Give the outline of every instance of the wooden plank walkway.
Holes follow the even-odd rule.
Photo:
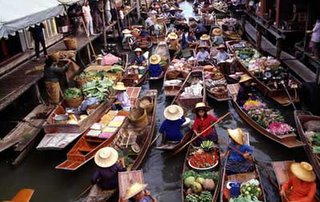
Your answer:
[[[281,61],[285,64],[302,79],[307,82],[311,82],[315,81],[316,76],[314,72],[313,72],[306,66],[301,62],[293,56],[283,51],[282,51],[280,57]],[[274,45],[264,37],[262,37],[261,44],[261,48],[266,52],[275,57],[276,53],[276,46]],[[248,36],[254,41],[256,41],[256,30],[247,20],[245,24],[245,29]]]

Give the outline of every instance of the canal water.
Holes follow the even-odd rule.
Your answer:
[[[0,200],[9,200],[19,189],[26,188],[30,188],[35,189],[35,193],[32,199],[35,202],[68,202],[75,201],[78,195],[86,189],[90,182],[90,180],[95,168],[94,162],[91,161],[76,171],[55,170],[55,166],[62,162],[66,158],[66,154],[70,148],[60,151],[40,151],[34,150],[19,167],[15,168],[11,167],[12,154],[11,150],[0,153]],[[289,160],[293,159],[299,161],[306,159],[303,149],[288,149],[266,138],[247,125],[238,115],[232,106],[231,102],[223,102],[219,103],[209,98],[208,103],[214,110],[215,116],[221,116],[230,110],[231,114],[225,120],[216,126],[216,130],[220,138],[227,141],[227,134],[226,129],[239,127],[250,133],[250,143],[254,150],[254,156],[261,165],[259,169],[263,177],[262,182],[267,193],[267,201],[275,202],[280,201],[277,194],[277,190],[270,184],[269,177],[274,178],[271,170],[270,161]],[[154,196],[161,202],[177,202],[181,201],[180,187],[181,185],[181,174],[185,156],[185,151],[173,157],[169,158],[170,154],[154,148],[162,142],[160,137],[155,144],[151,146],[141,168],[143,170],[146,183]],[[142,86],[142,92],[148,89],[157,89],[159,93],[157,100],[158,104],[157,109],[157,131],[163,119],[163,111],[166,106],[170,104],[170,101],[166,100],[162,88],[162,83],[149,83],[146,81]],[[292,107],[286,108],[279,108],[285,115],[286,119],[293,124]],[[184,1],[181,6],[188,17],[193,15],[191,4]],[[275,104],[270,101],[270,104]]]

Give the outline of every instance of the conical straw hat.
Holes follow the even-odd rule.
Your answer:
[[[314,174],[313,168],[309,163],[305,162],[300,162],[302,163],[295,163],[291,164],[291,167],[290,167],[293,174],[298,178],[303,181],[310,182],[314,182],[316,179],[315,172]]]
[[[198,111],[198,110],[202,110],[209,111],[210,109],[210,107],[206,106],[207,105],[203,102],[198,102],[200,103],[197,103],[195,107],[192,111],[194,113]]]
[[[240,83],[242,83],[248,81],[252,79],[252,77],[251,77],[247,74],[243,74],[240,78],[239,84]]]
[[[147,187],[147,184],[135,183],[133,184],[127,189],[124,199],[126,199],[126,200],[131,198],[133,197],[142,191]]]
[[[236,142],[241,145],[245,144],[244,143],[244,134],[242,130],[243,129],[237,128],[235,129],[227,129],[229,136]]]
[[[97,151],[94,158],[95,163],[100,167],[107,168],[105,167],[110,167],[116,163],[118,159],[118,153],[114,148],[110,147],[104,147]]]
[[[171,105],[167,107],[166,107],[164,111],[164,116],[166,119],[174,121],[179,119],[183,116],[184,112],[182,108],[183,107],[181,107],[177,105]]]
[[[113,86],[114,91],[115,90],[119,90],[122,91],[126,90],[126,88],[123,82],[117,82],[115,86]]]
[[[160,56],[156,54],[154,56],[153,54],[150,58],[150,63],[153,64],[159,64],[161,60],[161,56]]]

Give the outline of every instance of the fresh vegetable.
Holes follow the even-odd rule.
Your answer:
[[[193,192],[198,193],[200,193],[202,191],[202,187],[200,183],[196,182],[194,182],[191,187]]]
[[[202,186],[203,184],[205,180],[205,179],[201,177],[197,177],[199,178],[196,178],[196,182],[200,183]]]
[[[194,168],[209,168],[216,164],[216,163],[218,160],[217,151],[204,152],[202,149],[193,153],[190,157],[188,161],[189,165],[193,167]]]
[[[189,187],[193,187],[192,186],[195,182],[195,177],[191,176],[187,177],[184,181],[184,185],[189,188]]]
[[[191,176],[195,178],[199,177],[198,176],[198,174],[193,170],[187,170],[189,171],[185,171],[182,176],[183,180],[184,180],[189,177]]]
[[[231,202],[261,202],[261,201],[254,197],[252,199],[250,196],[246,196],[240,195],[240,196],[236,198],[232,198],[228,201]]]
[[[104,80],[93,81],[85,83],[82,88],[83,91],[85,96],[88,97],[96,97],[99,101],[103,101],[107,95],[109,95],[111,91],[110,90],[113,84],[113,81],[107,78],[102,79]]]
[[[200,172],[199,175],[200,176],[205,179],[211,179],[217,182],[219,178],[219,173],[217,172],[207,171],[203,171],[205,172]]]
[[[208,191],[203,191],[202,193],[201,191],[200,197],[200,201],[198,202],[212,202],[213,197],[211,193]]]
[[[254,179],[253,179],[243,183],[242,182],[240,189],[241,195],[246,196],[250,196],[252,198],[257,198],[261,196],[262,194],[261,188],[260,188],[259,184],[260,184],[258,180]]]
[[[210,179],[205,179],[203,183],[203,187],[205,190],[209,190],[210,191],[214,190],[215,186],[214,180]]]
[[[200,196],[196,194],[188,194],[185,199],[186,199],[186,202],[200,202],[199,199],[200,201]]]
[[[203,141],[200,146],[204,151],[210,151],[214,146],[214,145],[213,141],[207,140],[205,141]]]
[[[64,95],[65,99],[72,99],[82,97],[82,93],[80,89],[76,88],[69,88],[65,90]]]

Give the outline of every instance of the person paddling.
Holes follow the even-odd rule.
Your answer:
[[[237,96],[236,102],[240,105],[238,106],[243,106],[246,101],[250,98],[251,99],[256,99],[256,98],[252,92],[253,91],[252,86],[253,86],[252,79],[253,78],[246,74],[242,75],[239,82],[240,85],[239,90]]]
[[[120,199],[120,202],[156,202],[156,198],[155,200],[151,195],[150,191],[145,190],[147,186],[147,184],[144,184],[136,182],[132,184],[127,190],[124,198]]]

